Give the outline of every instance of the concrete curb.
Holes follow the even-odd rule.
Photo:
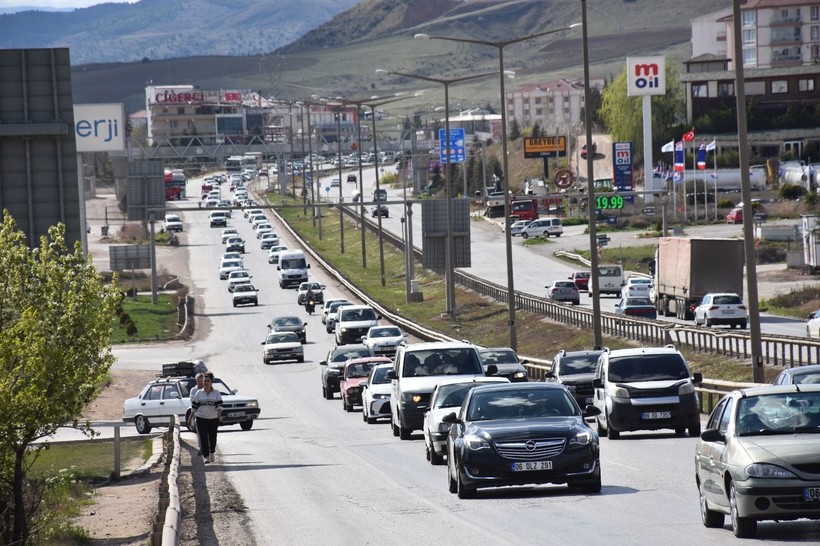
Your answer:
[[[152,445],[152,455],[138,468],[124,475],[123,477],[142,476],[146,475],[150,470],[160,462],[164,452],[164,445],[163,436],[161,435],[154,438]]]

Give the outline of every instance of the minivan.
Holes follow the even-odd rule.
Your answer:
[[[703,381],[700,373],[691,374],[684,356],[671,345],[664,347],[612,350],[605,350],[599,357],[593,379],[594,396],[593,403],[602,413],[596,417],[599,434],[614,440],[619,438],[620,432],[629,431],[672,429],[678,434],[682,434],[688,430],[690,436],[699,436],[701,431],[699,403],[695,385]]]
[[[385,189],[377,189],[379,190],[374,190],[373,195],[373,202],[387,201],[387,194]]]
[[[560,237],[563,232],[563,228],[561,220],[555,217],[548,217],[540,219],[534,220],[521,231],[521,236],[525,239],[531,236],[542,236],[546,238],[551,236]]]
[[[335,332],[335,340],[337,345],[342,345],[350,343],[357,343],[361,341],[362,336],[366,335],[369,329],[373,326],[377,326],[380,317],[371,306],[364,305],[352,305],[343,307],[338,309],[336,322],[334,326]]]
[[[286,288],[292,286],[298,286],[303,282],[308,281],[308,270],[310,266],[306,261],[303,251],[299,250],[289,250],[282,252],[279,256],[279,261],[277,268],[280,288]]]
[[[621,291],[625,284],[624,275],[624,269],[622,265],[618,264],[602,264],[598,266],[597,276],[598,288],[600,295],[607,294],[613,294],[620,297]],[[587,286],[588,294],[593,297],[593,284],[590,279]]]

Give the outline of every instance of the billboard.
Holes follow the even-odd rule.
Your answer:
[[[75,133],[77,152],[98,152],[125,151],[125,132],[126,126],[125,122],[124,107],[122,103],[103,103],[99,104],[74,104]]]
[[[661,56],[654,56],[650,57],[633,57],[627,58],[627,96],[664,95],[666,92],[665,67],[665,57]]]

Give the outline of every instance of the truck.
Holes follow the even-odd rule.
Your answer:
[[[724,292],[743,294],[744,247],[742,239],[712,238],[661,237],[653,261],[650,265],[650,271],[654,277],[654,302],[658,313],[667,316],[674,316],[683,320],[690,320],[694,318],[693,310],[707,293]]]
[[[172,185],[179,189],[179,195],[178,199],[186,197],[186,182],[187,182],[185,173],[183,169],[172,169]]]
[[[516,197],[510,204],[510,211],[511,219],[522,220],[535,220],[539,218],[538,199]]]
[[[165,201],[177,200],[181,199],[182,195],[182,191],[179,187],[174,184],[172,171],[169,169],[165,169],[164,172]]]

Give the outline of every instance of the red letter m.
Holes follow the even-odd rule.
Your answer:
[[[635,64],[635,76],[639,77],[641,76],[645,76],[649,77],[653,76],[657,76],[659,71],[659,66],[654,63],[650,64]]]

